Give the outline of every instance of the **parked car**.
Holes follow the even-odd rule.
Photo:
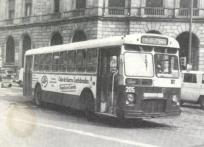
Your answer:
[[[0,72],[1,80],[1,87],[11,87],[13,83],[14,80],[15,82],[16,74],[13,68],[1,68]]]
[[[204,109],[204,72],[200,71],[183,71],[182,74],[182,79],[181,96],[181,100],[180,102],[181,106],[184,102],[191,103],[195,103],[200,104],[201,108]]]
[[[7,87],[11,87],[12,85],[13,80],[11,76],[12,75],[4,75],[2,78],[1,84],[1,88]]]

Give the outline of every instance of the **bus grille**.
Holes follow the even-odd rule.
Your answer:
[[[143,100],[142,107],[143,112],[148,113],[158,113],[165,112],[165,100],[161,99],[152,99],[150,100]]]

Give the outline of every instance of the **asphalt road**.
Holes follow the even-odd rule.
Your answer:
[[[0,88],[0,147],[76,147],[204,147],[204,110],[200,110],[199,105],[184,105],[181,116],[172,118],[167,118],[151,119],[140,121],[133,121],[133,120],[122,122],[121,121],[109,118],[99,118],[93,122],[87,121],[83,114],[74,110],[53,105],[48,105],[42,108],[37,107],[25,97],[22,96],[22,89],[18,87],[14,87],[10,88]]]

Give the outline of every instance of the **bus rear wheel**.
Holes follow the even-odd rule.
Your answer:
[[[35,88],[34,97],[34,101],[35,105],[40,106],[42,105],[41,98],[42,100],[42,91],[40,86],[39,85]]]
[[[92,94],[89,92],[84,92],[83,97],[85,101],[85,115],[88,121],[93,121],[95,119],[94,108],[94,100]]]

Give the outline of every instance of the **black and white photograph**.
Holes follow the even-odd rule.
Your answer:
[[[0,147],[204,147],[204,0],[0,0],[0,129]]]

